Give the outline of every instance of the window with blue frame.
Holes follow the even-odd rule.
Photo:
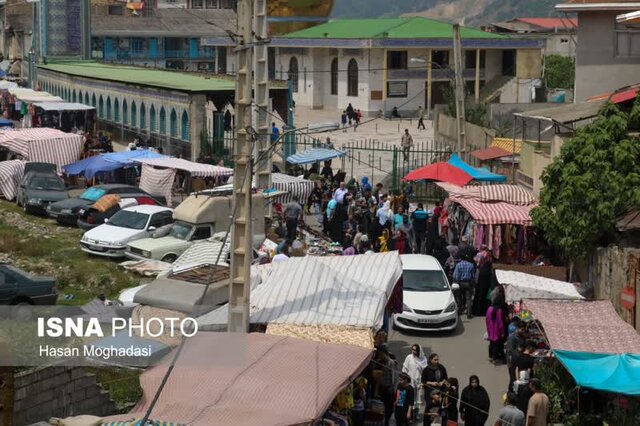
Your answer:
[[[136,106],[135,101],[132,101],[131,108],[131,126],[133,127],[137,127],[137,110]]]
[[[172,109],[170,116],[170,136],[173,137],[177,137],[177,115],[175,109]]]
[[[144,103],[142,103],[140,107],[140,123],[139,127],[142,129],[146,129],[146,108]]]
[[[152,105],[150,109],[150,131],[152,132],[156,132],[157,128],[156,123],[156,111],[154,106]]]
[[[111,119],[112,121],[112,106],[110,97],[107,97],[106,106],[106,119],[110,121]]]
[[[96,97],[94,93],[92,96],[91,102],[91,106],[93,106],[95,108],[97,106],[96,101]]]
[[[145,56],[144,42],[144,38],[132,38],[130,42],[130,52],[132,57],[141,58]]]
[[[128,109],[128,105],[126,100],[123,100],[123,123],[124,125],[128,125],[129,124]]]
[[[90,105],[89,100],[89,95],[87,91],[85,94],[84,101],[85,99],[85,105]],[[95,106],[95,101],[94,104],[93,106]]]
[[[114,102],[114,121],[116,122],[120,122],[120,107],[119,100],[116,98]]]
[[[104,102],[102,96],[99,97],[98,106],[98,115],[100,119],[104,118]],[[95,101],[95,97],[94,95],[94,99]]]
[[[189,121],[188,115],[186,111],[183,111],[181,119],[181,139],[187,141],[190,139],[189,136],[190,132]]]
[[[164,107],[161,107],[159,119],[159,133],[165,136],[166,132],[166,113]]]

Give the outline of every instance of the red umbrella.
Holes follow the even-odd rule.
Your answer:
[[[437,162],[414,170],[404,177],[403,180],[407,181],[430,180],[451,183],[462,187],[463,186],[473,179],[469,174],[460,169],[445,162]]]

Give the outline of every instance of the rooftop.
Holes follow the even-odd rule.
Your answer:
[[[516,18],[508,21],[492,23],[491,25],[494,27],[511,32],[530,33],[546,33],[559,31],[561,32],[576,31],[578,24],[578,18]]]
[[[282,38],[309,39],[435,39],[452,38],[453,25],[445,22],[419,17],[401,18],[357,19],[344,19],[332,20],[326,23],[284,35]],[[471,28],[461,27],[461,38],[466,39],[496,39],[505,38],[504,36]]]
[[[640,2],[636,0],[566,0],[562,3],[558,4],[555,7],[556,11],[565,12],[599,11],[629,10],[640,9]]]
[[[185,92],[235,91],[235,84],[233,78],[219,75],[214,76],[203,74],[188,73],[122,65],[111,65],[95,62],[79,62],[56,62],[37,66],[41,69],[82,77],[122,83],[127,83]]]

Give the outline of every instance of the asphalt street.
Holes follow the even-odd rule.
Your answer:
[[[491,400],[490,415],[487,425],[494,425],[498,412],[502,406],[502,396],[506,391],[508,384],[508,374],[506,365],[495,366],[489,362],[488,351],[488,342],[482,339],[486,330],[484,317],[474,317],[470,321],[463,315],[455,332],[447,333],[402,332],[397,330],[390,330],[388,338],[388,344],[390,351],[396,355],[400,369],[405,358],[409,353],[412,344],[417,343],[422,346],[427,356],[434,351],[439,355],[440,363],[446,367],[449,376],[458,378],[461,389],[468,385],[469,376],[474,374],[479,377],[481,385],[485,387]]]

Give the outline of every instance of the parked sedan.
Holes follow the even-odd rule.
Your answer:
[[[123,257],[127,243],[138,239],[150,237],[157,228],[173,222],[173,210],[167,207],[147,205],[143,205],[125,208],[119,211],[110,218],[105,220],[106,223],[88,231],[83,236],[80,243],[82,251],[96,255],[116,258]]]
[[[133,198],[141,196],[151,197],[157,200],[159,204],[164,204],[165,199],[158,197],[154,197],[137,187],[129,185],[119,184],[106,184],[99,185],[89,188],[85,191],[77,198],[73,198],[50,204],[47,208],[47,213],[49,217],[56,219],[59,223],[71,226],[75,226],[79,218],[80,211],[89,209],[98,199],[107,194],[116,194],[123,198]]]
[[[393,326],[400,329],[419,331],[447,331],[456,330],[458,323],[458,309],[452,290],[457,290],[459,286],[455,284],[451,287],[439,262],[433,256],[415,254],[401,255],[403,267],[403,313],[393,315]]]
[[[55,305],[57,298],[57,291],[54,278],[50,277],[46,277],[34,276],[26,272],[7,264],[0,263],[0,304],[11,305],[27,304],[34,305]]]
[[[16,197],[16,203],[24,209],[25,213],[44,213],[48,205],[53,202],[67,199],[68,195],[63,180],[56,173],[56,166],[52,164],[40,163],[27,163],[25,166],[25,173],[19,185]]]

